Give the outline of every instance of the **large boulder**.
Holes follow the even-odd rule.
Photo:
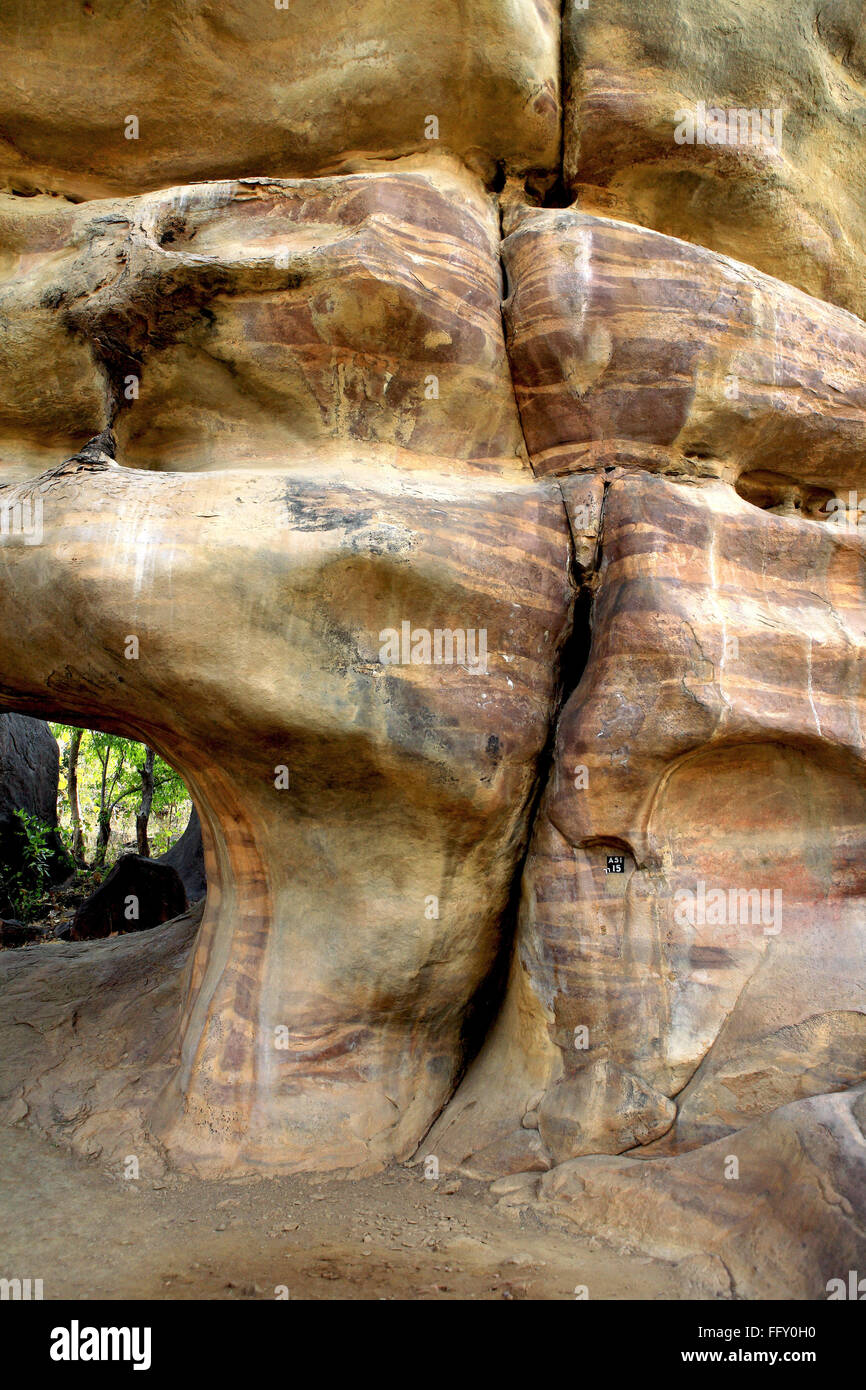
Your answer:
[[[584,1154],[619,1153],[638,1145],[645,1145],[661,1137],[673,1124],[677,1111],[674,1102],[603,1057],[579,1071],[572,1077],[562,1080],[548,1090],[539,1107],[538,1116],[541,1139],[556,1165]]]
[[[510,1205],[525,1203],[568,1222],[578,1233],[621,1246],[622,1242],[649,1256],[687,1264],[704,1297],[820,1299],[850,1297],[850,1272],[866,1269],[866,1235],[862,1221],[866,1186],[866,1087],[861,1085],[841,1095],[821,1095],[784,1106],[736,1133],[685,1155],[650,1161],[624,1157],[584,1157],[565,1162],[539,1178],[528,1177],[508,1195],[505,1182],[493,1189]]]
[[[119,858],[102,884],[76,911],[71,932],[71,939],[79,941],[103,938],[115,933],[125,933],[148,930],[184,913],[188,905],[182,881],[173,867],[130,853]]]
[[[173,867],[180,877],[190,903],[197,901],[206,895],[207,883],[201,826],[197,810],[193,805],[185,830],[164,855],[159,856],[157,862]]]

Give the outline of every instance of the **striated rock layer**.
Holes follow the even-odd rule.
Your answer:
[[[0,476],[5,482],[43,471],[112,422],[125,466],[180,471],[264,465],[283,469],[301,465],[315,446],[318,465],[339,471],[345,451],[377,446],[375,466],[413,467],[418,457],[493,471],[527,471],[502,331],[498,211],[477,181],[448,160],[423,168],[410,159],[394,171],[312,180],[253,179],[172,189],[141,197],[56,207],[55,200],[0,198],[0,232],[7,254],[0,303],[11,324],[0,349],[4,385],[0,399]],[[52,368],[34,382],[33,356],[47,357]]]
[[[535,1137],[520,1130],[535,1093],[546,1090],[557,1115],[549,1154],[676,1148],[712,1139],[781,1104],[866,1078],[864,890],[863,598],[865,545],[855,522],[827,504],[860,484],[864,440],[862,326],[848,314],[817,304],[734,263],[637,229],[561,211],[526,215],[504,246],[512,290],[506,312],[516,389],[531,457],[540,473],[560,472],[570,517],[598,531],[596,557],[583,579],[592,594],[592,642],[585,668],[559,719],[552,772],[543,796],[523,879],[517,948],[504,1013],[430,1142],[478,1173],[536,1156]],[[738,392],[723,394],[734,366]],[[648,247],[632,272],[633,247]],[[802,419],[800,453],[790,454]]]

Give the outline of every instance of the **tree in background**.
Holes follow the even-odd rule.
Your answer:
[[[164,852],[173,836],[184,824],[190,808],[190,796],[181,776],[151,748],[121,736],[52,723],[51,728],[60,745],[66,780],[65,794],[61,796],[60,823],[71,837],[74,857],[83,864],[88,842],[93,844],[94,864],[104,867],[113,833],[119,830],[121,841],[133,832],[138,853],[148,858],[151,852],[149,829],[152,815],[158,824],[155,840],[158,853]]]
[[[84,842],[79,803],[78,786],[78,764],[81,742],[85,730],[70,727],[68,744],[65,749],[61,746],[62,764],[67,774],[67,793],[72,833],[72,856],[76,865],[84,865]]]
[[[145,858],[151,856],[148,837],[148,824],[151,813],[155,787],[155,751],[145,744],[145,759],[139,770],[139,776],[141,780],[141,797],[139,809],[136,818],[136,837],[138,853]]]

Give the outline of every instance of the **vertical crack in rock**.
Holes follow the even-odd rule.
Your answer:
[[[857,917],[863,890],[842,845],[862,845],[864,759],[850,622],[838,619],[862,599],[844,578],[863,558],[860,536],[828,529],[825,509],[864,475],[863,325],[847,315],[702,249],[608,218],[531,208],[504,199],[505,338],[526,448],[536,475],[557,480],[577,545],[583,502],[595,500],[604,517],[603,562],[593,570],[593,641],[583,679],[559,710],[553,769],[538,805],[523,874],[517,947],[503,1007],[473,1067],[427,1141],[446,1161],[478,1176],[537,1168],[586,1153],[678,1151],[800,1097],[858,1081],[856,1016],[865,989]],[[813,448],[790,463],[803,432],[802,394],[809,389]],[[824,1036],[836,1038],[835,1065],[823,1061]],[[790,1033],[767,1027],[782,1006]]]
[[[513,996],[515,979],[524,973],[517,942],[517,928],[526,871],[532,853],[540,814],[555,768],[555,752],[561,717],[586,668],[591,647],[593,597],[601,561],[602,528],[606,482],[595,476],[579,479],[549,479],[557,490],[569,535],[568,570],[571,597],[568,634],[559,653],[556,699],[553,703],[545,747],[539,762],[531,806],[525,850],[515,868],[501,953],[495,973],[484,989],[484,1009],[477,1017],[486,1024],[476,1030],[471,1051],[467,1049],[463,1091],[459,1087],[423,1141],[426,1149],[432,1147],[446,1164],[462,1164],[463,1170],[477,1176],[491,1176],[510,1167],[532,1167],[543,1160],[536,1132],[522,1128],[503,1136],[500,1118],[491,1121],[474,1112],[467,1126],[462,1125],[462,1116],[474,1111],[492,1070],[484,1053],[497,1052],[499,1036],[511,1028],[509,990]],[[510,290],[506,260],[501,256],[503,332],[508,345],[510,328],[505,306]],[[468,1155],[459,1153],[454,1144],[482,1151],[467,1162]],[[526,453],[532,462],[532,449],[523,431]],[[504,206],[500,200],[500,236],[503,232]],[[519,393],[514,393],[523,428]],[[494,1099],[491,1108],[496,1112],[501,1102]],[[509,365],[513,375],[514,365],[509,351]],[[513,1100],[504,1103],[513,1113]]]
[[[562,487],[554,480],[558,489],[569,538],[566,566],[570,591],[568,629],[557,655],[557,682],[545,744],[538,758],[536,774],[526,816],[524,846],[515,865],[507,904],[502,916],[501,944],[492,968],[467,1007],[461,1037],[462,1064],[453,1089],[441,1108],[445,1110],[486,1039],[502,1004],[513,956],[523,876],[530,851],[535,824],[544,791],[552,771],[557,727],[561,711],[579,681],[587,660],[590,642],[591,576],[587,565],[578,565],[576,540]],[[507,332],[502,304],[507,296],[507,268],[500,254],[503,334]],[[502,208],[500,199],[500,239],[502,235]],[[515,406],[519,419],[520,411],[515,392]],[[418,1153],[426,1141],[426,1134],[420,1141]]]

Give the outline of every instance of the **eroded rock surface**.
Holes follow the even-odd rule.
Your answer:
[[[498,166],[552,180],[559,156],[559,12],[552,0],[469,0],[459,5],[420,0],[405,17],[380,0],[359,0],[349,12],[331,1],[224,0],[218,7],[165,0],[133,10],[121,0],[69,8],[60,19],[52,0],[11,0],[0,19],[0,44],[15,55],[0,106],[0,165],[9,186],[25,194],[46,188],[84,199],[261,172],[276,176],[318,173],[363,160],[445,148],[491,174]]]
[[[502,333],[498,208],[479,182],[452,161],[408,161],[363,175],[291,181],[258,178],[169,189],[139,197],[57,205],[56,199],[0,197],[0,231],[7,254],[0,298],[11,327],[1,345],[4,386],[0,408],[0,477],[9,482],[41,471],[81,448],[83,427],[94,435],[112,424],[125,466],[162,472],[262,466],[285,470],[307,462],[338,475],[348,450],[378,467],[426,467],[498,472],[528,469]],[[49,357],[51,368],[34,383],[33,354]]]
[[[97,689],[102,721],[144,736],[182,771],[198,800],[204,830],[209,893],[187,1022],[183,1108],[206,1158],[214,1113],[222,1112],[225,1143],[243,1145],[263,1066],[286,1108],[268,1100],[256,1146],[281,1164],[326,1144],[321,1161],[360,1161],[377,1133],[387,1152],[409,1153],[447,1096],[459,1065],[466,1007],[495,963],[515,868],[526,838],[537,762],[545,743],[568,616],[567,527],[551,486],[413,475],[412,486],[347,461],[342,485],[308,474],[208,472],[157,474],[111,467],[75,468],[29,486],[46,495],[44,543],[3,550],[9,574],[0,601],[48,587],[62,607],[71,597],[96,639],[85,660],[58,667],[50,606],[45,606],[24,655],[4,666],[6,687],[52,689],[55,708],[86,722]],[[486,670],[477,663],[383,665],[380,632],[400,632],[409,612],[413,630],[487,629]],[[110,539],[133,513],[147,519],[134,566]],[[319,1066],[332,1083],[333,1117],[321,1118],[326,1099],[311,1096],[304,1079]],[[130,626],[140,641],[138,659],[124,656]],[[520,533],[521,545],[501,549],[498,537]],[[257,727],[255,757],[242,730]]]
[[[209,885],[205,911],[131,941],[28,949],[1,967],[12,1008],[0,1078],[6,1117],[105,1156],[132,1136],[196,1172],[369,1170],[414,1156],[506,1183],[515,1202],[537,1200],[611,1239],[633,1228],[651,1255],[692,1258],[712,1293],[812,1297],[865,1255],[862,1087],[866,1073],[864,666],[866,465],[862,13],[852,2],[750,5],[720,16],[700,0],[565,4],[563,20],[549,3],[419,7],[411,27],[366,4],[346,23],[327,7],[188,13],[169,1],[149,7],[135,50],[120,42],[121,8],[103,4],[59,34],[38,5],[28,28],[7,15],[21,58],[3,100],[0,217],[0,506],[12,520],[0,538],[0,697],[12,709],[123,732],[157,747],[189,780],[200,819]],[[674,130],[697,107],[769,112],[771,140],[677,141]],[[57,54],[72,32],[85,55],[110,40],[120,53],[99,103],[56,81]],[[258,72],[255,96],[235,81],[214,114],[211,93],[240,52]],[[188,47],[182,100],[166,53],[179,33]],[[564,76],[565,163],[559,152],[560,67]],[[126,112],[139,114],[138,140],[124,138]],[[739,1184],[721,1171],[730,1154],[741,1159]],[[41,115],[50,87],[60,120]]]
[[[778,1104],[863,1079],[866,1069],[860,1038],[866,994],[863,918],[863,538],[847,509],[862,480],[864,345],[860,321],[733,263],[649,232],[568,212],[525,214],[504,246],[512,292],[505,308],[515,381],[530,456],[539,472],[562,475],[569,516],[585,527],[598,517],[596,557],[583,579],[592,591],[592,640],[585,668],[559,719],[552,775],[545,790],[523,879],[517,950],[502,1016],[432,1138],[456,1162],[512,1132],[532,1093],[564,1077],[596,1097],[587,1070],[609,1062],[682,1108],[661,1149],[711,1138]],[[733,1088],[712,1080],[717,1043]],[[606,1111],[616,1133],[616,1103]]]
[[[782,1107],[735,1134],[678,1157],[642,1162],[628,1158],[579,1158],[563,1164],[503,1198],[510,1205],[533,1201],[573,1223],[576,1229],[612,1242],[627,1237],[630,1249],[686,1263],[707,1297],[822,1299],[838,1294],[839,1281],[849,1297],[850,1271],[862,1268],[864,1241],[862,1224],[863,1174],[866,1163],[866,1091],[862,1085],[843,1095],[823,1095]]]
[[[856,0],[742,0],[720,6],[709,0],[606,0],[604,5],[565,0],[563,38],[565,82],[565,179],[586,211],[619,217],[731,255],[815,295],[863,315],[864,223],[866,187],[862,158],[866,97],[866,17]]]
[[[3,1086],[0,1109],[3,1123],[27,1123],[36,1131],[92,1157],[120,1160],[130,1152],[146,1156],[158,1172],[166,1161],[147,1124],[147,1107],[176,1066],[173,1047],[178,1011],[182,1003],[185,965],[203,910],[198,904],[189,915],[146,934],[147,950],[141,950],[143,937],[125,935],[98,942],[52,944],[4,953],[0,959],[3,1006],[0,1023]]]

